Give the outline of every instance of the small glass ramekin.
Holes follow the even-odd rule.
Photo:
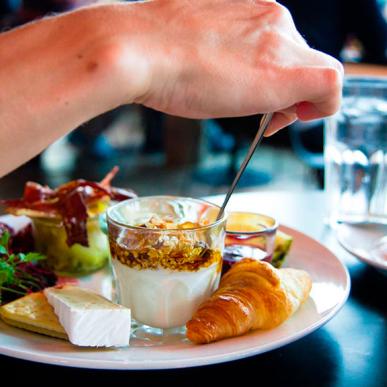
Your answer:
[[[271,262],[274,249],[275,236],[278,226],[278,222],[273,217],[263,214],[251,212],[229,212],[227,217],[225,246],[223,258],[223,273],[229,270],[232,265],[244,258],[250,258],[264,261]]]

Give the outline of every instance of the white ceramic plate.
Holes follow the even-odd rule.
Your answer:
[[[337,226],[337,237],[341,245],[348,251],[364,262],[374,267],[387,273],[387,225],[375,224],[366,224],[354,225],[342,223]]]
[[[9,356],[38,362],[75,367],[110,369],[159,369],[187,367],[212,364],[234,360],[263,353],[285,345],[309,334],[330,320],[339,310],[345,302],[349,293],[350,283],[348,272],[341,262],[328,250],[316,241],[297,231],[284,226],[282,230],[294,236],[294,243],[287,261],[287,265],[296,268],[302,268],[309,272],[313,280],[313,286],[310,297],[298,312],[278,328],[268,331],[256,331],[244,336],[229,339],[206,345],[194,345],[186,341],[167,341],[163,344],[154,345],[150,342],[146,343],[132,339],[131,346],[127,348],[98,350],[75,347],[65,341],[53,339],[14,328],[0,322],[0,353]]]

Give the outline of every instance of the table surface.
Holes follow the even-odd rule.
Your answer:
[[[387,77],[387,66],[383,65],[379,65],[359,63],[345,63],[344,66],[345,74],[348,75],[371,76],[380,77]]]
[[[322,192],[313,191],[300,193],[268,192],[234,194],[229,204],[229,209],[261,212],[275,216],[280,223],[296,229],[314,238],[329,248],[343,261],[349,270],[352,284],[351,292],[347,302],[340,312],[327,324],[313,333],[291,344],[264,354],[232,362],[202,367],[173,370],[153,371],[113,371],[80,369],[46,365],[0,356],[0,369],[17,378],[23,375],[31,381],[61,381],[66,382],[75,381],[89,383],[132,383],[140,382],[146,385],[193,385],[222,376],[226,379],[244,381],[255,380],[255,385],[264,381],[270,385],[335,386],[387,386],[387,356],[386,291],[387,277],[376,270],[361,263],[341,248],[330,229],[324,225],[324,197]],[[221,200],[221,197],[211,197],[212,201]]]

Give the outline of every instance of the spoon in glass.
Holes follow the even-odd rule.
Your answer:
[[[221,219],[223,215],[228,202],[240,179],[249,162],[257,147],[260,143],[267,128],[270,123],[274,113],[267,113],[262,116],[258,130],[256,135],[252,143],[249,148],[246,156],[235,177],[227,193],[223,203],[217,217],[217,220]]]

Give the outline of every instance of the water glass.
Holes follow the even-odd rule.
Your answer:
[[[342,105],[339,112],[325,121],[325,146],[324,150],[325,164],[325,187],[327,199],[329,224],[334,225],[339,222],[354,223],[376,223],[387,224],[387,78],[347,77],[344,83]]]

